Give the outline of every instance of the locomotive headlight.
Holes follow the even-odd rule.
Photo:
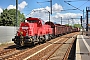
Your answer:
[[[20,32],[20,34],[23,34],[23,32]]]

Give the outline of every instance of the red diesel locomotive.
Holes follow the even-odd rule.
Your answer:
[[[11,40],[14,41],[15,44],[19,46],[23,46],[27,44],[34,44],[44,42],[49,39],[53,32],[52,33],[52,29],[50,25],[46,25],[44,21],[38,18],[32,18],[31,17],[27,18],[24,22],[21,22],[19,30],[18,30],[14,39]]]
[[[73,30],[71,26],[67,26],[58,24],[54,24],[53,22],[45,22],[42,20],[38,18],[34,18],[30,17],[28,18],[23,22],[20,23],[20,27],[17,32],[15,38],[12,39],[12,42],[13,40],[15,44],[19,46],[24,46],[28,44],[32,44],[35,45],[36,43],[40,43],[38,44],[45,42],[50,39],[60,35],[63,34],[69,33],[75,31],[77,31],[77,29],[74,30],[74,28]]]

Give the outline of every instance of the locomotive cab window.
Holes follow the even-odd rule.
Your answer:
[[[27,20],[27,22],[32,23],[38,23],[38,21],[36,20]]]

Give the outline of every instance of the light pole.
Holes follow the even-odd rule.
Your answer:
[[[62,16],[61,18],[61,26],[62,24]]]
[[[48,10],[49,16],[49,23],[50,21],[50,12]]]
[[[16,0],[16,27],[17,27],[18,15],[18,0]]]
[[[69,18],[68,20],[68,26],[69,24]]]
[[[52,0],[50,0],[51,4],[50,2],[51,8],[51,15],[52,13]]]
[[[72,20],[72,27],[74,27],[74,22],[73,18],[71,18]]]
[[[90,8],[89,10],[90,7],[86,7],[86,34],[88,37],[88,12],[90,12]]]

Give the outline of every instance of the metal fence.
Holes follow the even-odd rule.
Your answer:
[[[6,26],[0,26],[0,43],[5,43],[13,41],[12,40],[12,37],[13,39],[16,33],[17,28],[16,27]]]

